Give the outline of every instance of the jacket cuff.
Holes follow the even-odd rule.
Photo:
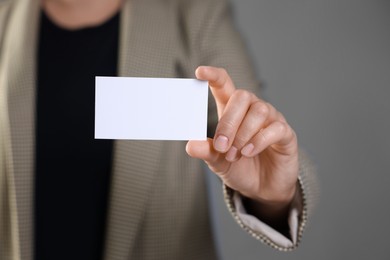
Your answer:
[[[254,216],[247,213],[242,201],[243,197],[239,193],[223,184],[224,198],[229,210],[238,224],[252,236],[270,246],[281,251],[290,251],[294,249],[298,246],[306,220],[305,201],[302,182],[300,178],[298,178],[298,187],[289,210],[288,219],[289,229],[291,240],[273,228]]]

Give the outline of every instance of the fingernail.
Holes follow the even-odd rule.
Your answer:
[[[232,162],[233,160],[234,162],[237,157],[237,155],[238,149],[236,147],[232,146],[227,153],[225,158],[226,160]]]
[[[250,155],[254,149],[254,145],[251,143],[249,144],[248,144],[245,146],[244,147],[241,151],[241,154],[245,156],[250,156]]]
[[[220,137],[219,135],[215,141],[214,146],[214,147],[217,151],[222,152],[226,152],[226,151],[228,147],[228,138],[226,136],[220,135]]]

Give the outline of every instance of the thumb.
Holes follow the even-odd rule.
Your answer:
[[[205,141],[191,140],[187,142],[186,148],[186,152],[192,157],[200,159],[207,161],[213,161],[218,157],[218,153],[213,149],[213,139],[209,138]]]
[[[186,151],[190,157],[201,159],[204,160],[211,170],[217,174],[225,172],[228,167],[228,162],[225,160],[224,155],[215,150],[213,144],[213,139],[209,138],[205,141],[201,141],[193,140],[188,141],[186,147]]]

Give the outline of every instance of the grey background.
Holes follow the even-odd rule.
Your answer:
[[[316,165],[320,180],[320,202],[305,232],[301,245],[296,251],[289,253],[278,252],[252,239],[234,223],[223,203],[219,183],[212,177],[212,205],[216,231],[222,259],[358,259],[390,259],[390,199],[390,116],[390,38],[390,1],[380,0],[231,0],[237,24],[245,39],[256,66],[259,76],[267,85],[262,95],[284,114],[296,131],[301,145],[310,155]]]
[[[365,259],[390,259],[390,137],[390,101],[390,1],[386,0],[231,0],[238,28],[242,33],[254,60],[259,77],[266,85],[262,95],[280,110],[287,118],[296,131],[301,145],[310,155],[317,168],[321,188],[319,204],[306,230],[300,247],[295,251],[287,253],[278,252],[256,241],[239,228],[230,216],[222,199],[220,184],[212,173],[207,176],[211,179],[211,205],[216,236],[222,260],[282,259],[294,260]]]

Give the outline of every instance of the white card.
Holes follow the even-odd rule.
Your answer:
[[[95,139],[122,139],[145,140],[206,140],[207,130],[208,82],[194,79],[150,78],[118,77],[96,77],[95,108]]]

